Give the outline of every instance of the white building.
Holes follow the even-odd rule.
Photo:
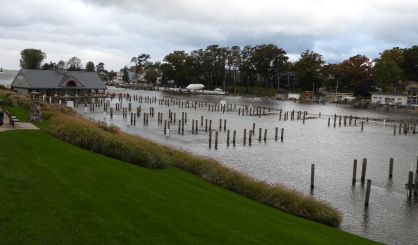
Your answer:
[[[400,93],[392,93],[376,92],[372,92],[371,95],[371,99],[372,103],[380,104],[395,105],[407,105],[408,103],[408,96],[404,94]]]

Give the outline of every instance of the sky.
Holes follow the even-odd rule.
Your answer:
[[[223,46],[268,44],[273,43],[284,49],[292,61],[296,61],[302,52],[309,49],[322,54],[327,63],[336,63],[357,54],[363,54],[375,59],[383,50],[395,47],[403,48],[418,45],[418,0],[412,0],[221,0],[35,0],[0,0],[0,67],[8,69],[19,69],[20,50],[27,48],[40,49],[47,54],[46,62],[62,60],[66,61],[73,56],[79,57],[84,65],[89,61],[103,62],[108,70],[118,70],[129,63],[132,57],[142,53],[150,53],[152,62],[162,60],[165,55],[175,50],[189,51],[215,44]]]

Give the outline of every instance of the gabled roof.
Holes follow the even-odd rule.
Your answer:
[[[17,78],[23,76],[30,88],[35,89],[59,89],[65,87],[65,88],[80,89],[105,89],[107,88],[96,72],[70,71],[63,72],[61,73],[56,71],[50,70],[43,70],[21,69],[10,86],[15,87],[19,87],[16,82]],[[67,87],[66,83],[70,81],[74,81],[77,86]]]

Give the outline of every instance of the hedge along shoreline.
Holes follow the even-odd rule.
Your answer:
[[[163,146],[149,140],[122,132],[118,128],[84,119],[73,110],[59,105],[42,104],[43,117],[47,122],[46,130],[53,135],[67,142],[88,150],[137,165],[150,168],[164,168],[173,166],[198,176],[202,179],[216,185],[284,212],[334,227],[338,227],[341,222],[341,215],[337,210],[326,203],[280,185],[272,185],[255,179],[247,175],[226,167],[216,160],[193,155],[182,151]],[[19,99],[20,95],[12,97],[21,104],[24,99]]]

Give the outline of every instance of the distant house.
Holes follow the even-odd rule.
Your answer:
[[[17,92],[22,93],[38,92],[42,95],[49,96],[80,96],[97,93],[104,92],[107,88],[96,72],[73,71],[57,70],[41,70],[21,69],[14,79],[11,85],[11,89]]]
[[[372,103],[378,104],[397,105],[407,105],[408,103],[408,97],[406,94],[402,93],[396,93],[378,92],[372,92],[371,95],[371,99]]]

